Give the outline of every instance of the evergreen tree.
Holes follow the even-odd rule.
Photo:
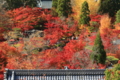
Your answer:
[[[70,0],[58,0],[57,12],[59,17],[64,16],[64,17],[68,17],[68,14],[69,16],[72,12],[72,9]]]
[[[102,14],[107,13],[109,14],[109,16],[113,17],[115,14],[120,8],[120,0],[103,0],[105,1],[101,0],[101,2],[100,6],[98,10],[98,13]]]
[[[100,33],[98,33],[95,40],[94,45],[92,49],[93,52],[91,54],[91,58],[93,61],[94,62],[98,63],[105,64],[106,58],[106,53],[104,49],[104,47],[102,43],[101,36],[100,38]]]
[[[52,0],[52,8],[55,8],[56,10],[57,6],[58,0]]]
[[[28,5],[28,6],[32,7],[36,7],[37,5],[37,1],[35,0],[4,0],[6,1],[8,5],[8,9],[13,9],[18,8],[22,6],[24,6],[24,7]]]
[[[51,12],[52,16],[57,16],[58,15],[56,11],[57,7],[58,0],[52,0],[52,11],[51,9],[52,14]]]
[[[85,24],[89,25],[90,17],[89,16],[90,12],[89,7],[87,2],[85,1],[82,5],[81,13],[79,22],[80,26],[81,24]]]
[[[118,23],[120,23],[120,10],[118,10],[116,14],[116,19],[115,24]]]

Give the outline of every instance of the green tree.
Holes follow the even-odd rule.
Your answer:
[[[82,5],[81,13],[79,22],[80,26],[81,24],[85,24],[89,25],[90,17],[89,16],[90,12],[89,7],[87,2],[85,1]]]
[[[115,14],[120,8],[120,0],[103,0],[105,1],[101,0],[101,2],[100,6],[98,10],[98,13],[103,14],[108,13],[109,15],[109,16],[113,17]],[[113,7],[113,5],[114,5],[114,6]]]
[[[56,9],[57,7],[58,0],[52,0],[52,7]]]
[[[57,12],[56,12],[58,0],[52,0],[52,14],[53,16],[57,16]]]
[[[93,61],[94,62],[98,63],[105,64],[106,58],[106,53],[104,49],[104,46],[103,46],[101,38],[100,33],[98,33],[95,40],[94,45],[92,49],[91,58]]]
[[[64,16],[64,17],[68,17],[68,14],[69,16],[72,12],[72,9],[70,0],[58,0],[57,12],[59,17]]]
[[[118,23],[120,23],[120,10],[118,10],[116,14],[116,19],[115,24]]]
[[[18,8],[22,6],[24,6],[24,7],[28,5],[28,6],[32,7],[36,7],[37,3],[37,1],[35,0],[4,0],[6,1],[8,5],[8,9],[13,9]]]

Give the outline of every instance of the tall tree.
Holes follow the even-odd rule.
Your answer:
[[[119,5],[120,1],[120,0],[103,0],[105,1],[101,0],[101,4],[99,10],[98,8],[98,13],[102,14],[107,13],[112,17],[114,16],[116,12],[120,9],[120,3]],[[112,6],[113,5],[115,6]]]
[[[64,16],[64,17],[68,17],[72,12],[72,9],[70,0],[58,0],[57,12],[59,17]]]
[[[28,5],[28,6],[32,7],[36,7],[37,3],[37,1],[35,0],[4,0],[6,1],[8,5],[8,9],[13,9],[18,8],[22,6],[24,6],[24,7]]]
[[[57,8],[57,6],[58,0],[52,0],[52,6],[53,8]]]
[[[92,49],[91,58],[94,62],[98,63],[105,64],[106,58],[106,53],[104,49],[104,46],[103,46],[101,38],[100,33],[98,33],[94,43],[94,45]]]
[[[57,10],[56,12],[58,0],[52,0],[52,14],[53,16],[57,16]]]
[[[79,22],[80,26],[81,24],[85,24],[89,25],[90,17],[89,16],[90,12],[89,7],[87,2],[85,1],[82,5],[81,13]]]
[[[120,10],[118,10],[116,14],[116,19],[115,23],[120,23]]]

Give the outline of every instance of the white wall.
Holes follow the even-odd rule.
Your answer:
[[[36,7],[47,8],[52,8],[52,1],[39,1],[38,6]]]

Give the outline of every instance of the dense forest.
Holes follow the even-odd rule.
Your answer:
[[[1,0],[0,3],[0,79],[4,78],[3,77],[4,68],[15,69],[62,69],[67,66],[71,69],[104,69],[110,66],[115,67],[113,70],[106,70],[105,74],[107,75],[105,80],[119,80],[120,72],[120,35],[120,0],[64,0],[52,0],[52,9],[44,9],[36,7],[37,3],[36,0]]]

